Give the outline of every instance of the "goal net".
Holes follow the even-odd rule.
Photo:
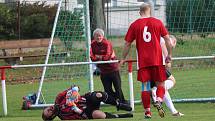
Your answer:
[[[53,104],[55,98],[58,93],[68,88],[74,84],[81,86],[81,94],[94,90],[104,90],[99,76],[95,75],[92,75],[92,64],[88,64],[91,62],[89,58],[89,50],[92,31],[97,27],[103,28],[105,31],[105,36],[112,42],[116,55],[120,60],[121,57],[125,34],[129,26],[135,19],[139,18],[139,5],[145,0],[110,0],[106,3],[88,5],[90,4],[88,0],[56,0],[54,4],[56,5],[55,18],[53,21],[53,27],[47,51],[46,57],[36,58],[28,60],[24,60],[22,64],[53,64],[57,63],[61,66],[46,67],[37,69],[16,69],[19,71],[23,72],[23,75],[14,74],[12,70],[8,71],[9,75],[13,75],[13,78],[8,77],[7,79],[12,80],[15,78],[26,78],[34,80],[39,80],[39,84],[34,84],[33,90],[38,92],[37,104],[39,99],[44,100],[46,104]],[[189,0],[149,0],[153,6],[153,16],[163,21],[163,22],[171,34],[176,36],[177,40],[177,45],[173,52],[172,74],[175,76],[177,82],[175,87],[169,91],[174,101],[203,101],[214,100],[215,96],[213,92],[215,75],[214,76],[215,68],[214,56],[215,52],[215,16],[215,4],[214,0],[193,0],[192,2]],[[129,91],[127,91],[129,87],[128,79],[127,64],[125,64],[121,69],[122,86],[125,97],[129,100]],[[133,75],[135,100],[140,100],[141,84],[136,81],[136,63],[133,63]],[[133,43],[128,59],[136,60],[136,52],[135,45]],[[62,66],[64,63],[72,63],[73,65]],[[103,6],[101,11],[95,9]],[[100,18],[105,18],[102,22]]]
[[[64,90],[68,88],[72,85],[78,85],[85,88],[81,88],[81,92],[86,92],[90,90],[89,82],[90,78],[89,77],[90,69],[90,65],[77,64],[80,62],[89,62],[89,39],[87,35],[88,31],[87,26],[87,17],[86,6],[85,2],[78,4],[78,1],[70,0],[60,0],[58,6],[58,8],[56,13],[55,20],[48,50],[45,62],[45,64],[62,63],[77,63],[76,65],[70,66],[45,67],[44,66],[42,76],[41,78],[38,93],[39,96],[36,102],[37,105],[40,96],[47,104],[53,103],[56,96],[59,92]],[[59,39],[62,44],[60,45],[53,45],[52,43],[53,39]]]
[[[173,50],[173,54],[172,73],[176,79],[176,84],[174,88],[170,90],[171,95],[174,100],[178,102],[189,101],[214,101],[215,94],[210,93],[213,89],[211,86],[215,77],[214,72],[215,72],[214,68],[215,64],[214,62],[215,46],[214,23],[215,17],[214,19],[215,9],[214,11],[215,4],[213,0],[165,0],[167,1],[161,0],[147,0],[151,2],[154,9],[152,12],[155,17],[163,21],[169,32],[177,38],[177,46]],[[107,35],[109,40],[111,40],[118,56],[121,56],[121,52],[123,45],[124,36],[130,24],[136,19],[140,17],[138,12],[141,2],[133,1],[125,1],[121,0],[114,3],[113,2],[108,4],[107,13],[108,31]],[[139,100],[141,96],[139,92],[141,91],[139,82],[136,82],[136,63],[133,64],[134,68],[133,73],[135,100]],[[134,43],[132,47],[129,59],[136,59],[136,51]],[[127,77],[123,77],[123,83],[127,83]],[[121,70],[125,72],[124,74],[122,71],[122,75],[126,74],[127,67]],[[126,85],[124,88],[128,88]]]

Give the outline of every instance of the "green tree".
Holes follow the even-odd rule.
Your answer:
[[[3,4],[0,4],[0,39],[6,39],[15,38],[16,34],[15,35],[15,30],[16,26],[14,26],[15,24],[15,19],[16,21],[15,15],[9,7]]]
[[[50,37],[51,35],[52,30],[55,16],[57,8],[57,5],[46,5],[46,2],[42,2],[29,3],[25,2],[20,5],[20,6],[21,30],[21,38],[43,38]]]
[[[48,17],[44,14],[32,14],[32,15],[25,17],[21,23],[21,28],[22,32],[21,34],[22,36],[20,37],[25,38],[41,38],[48,37],[50,34],[48,24]]]

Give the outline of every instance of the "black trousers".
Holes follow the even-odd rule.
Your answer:
[[[124,102],[125,100],[122,90],[121,85],[121,78],[119,72],[120,71],[116,71],[109,73],[105,74],[101,74],[101,76],[100,76],[104,89],[105,92],[109,95],[115,98],[115,99],[119,99],[120,102]],[[114,87],[114,91],[112,87],[112,85]]]

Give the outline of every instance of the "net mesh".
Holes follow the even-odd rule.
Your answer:
[[[139,6],[142,2],[135,0],[112,0],[107,3],[100,4],[98,5],[94,4],[90,8],[90,22],[86,20],[86,5],[85,1],[73,0],[63,0],[57,21],[56,27],[54,33],[53,45],[51,47],[48,63],[64,63],[89,62],[88,58],[87,31],[87,24],[91,24],[91,33],[97,27],[103,28],[105,30],[106,36],[112,43],[116,54],[118,58],[121,58],[122,49],[124,45],[124,37],[130,24],[139,17]],[[163,21],[163,22],[171,34],[175,35],[177,39],[177,46],[173,50],[173,57],[211,56],[215,54],[215,37],[214,33],[215,23],[215,0],[165,0],[154,0],[154,10],[153,15],[157,18]],[[206,59],[184,60],[174,60],[172,66],[172,72],[176,79],[177,83],[174,89],[170,90],[171,95],[174,99],[183,98],[206,98],[215,97],[213,93],[215,65],[214,59]],[[81,93],[87,92],[89,89],[88,85],[89,77],[89,65],[76,65],[74,66],[69,66],[47,67],[44,82],[42,86],[42,94],[46,101],[46,103],[53,103],[56,94],[74,84],[78,84],[81,88]],[[17,80],[23,81],[25,83],[30,80],[37,82],[40,80],[43,70],[43,68],[31,68],[27,69],[8,70],[6,80],[13,82]],[[125,65],[121,68],[122,88],[127,100],[129,97],[129,93],[127,90],[129,86],[128,82],[127,65]],[[136,81],[136,63],[134,63],[133,68],[134,92],[136,100],[140,99],[141,84]],[[45,62],[45,56],[27,58],[17,64],[41,64]],[[99,76],[94,75],[94,90],[104,90]],[[136,59],[136,50],[135,45],[133,43],[128,59]],[[37,54],[43,52],[43,56],[47,52],[47,46],[46,48],[36,53]],[[35,84],[35,88],[31,90],[38,91],[38,84]],[[53,11],[56,18],[57,7]],[[100,7],[102,7],[99,12],[96,8]],[[49,1],[45,4],[54,4]],[[2,65],[7,64],[1,60]],[[54,2],[58,6],[59,1]],[[101,23],[101,18],[105,20]],[[30,55],[34,55],[35,53],[30,53]],[[52,24],[53,27],[54,18]],[[28,2],[32,4],[33,2]]]

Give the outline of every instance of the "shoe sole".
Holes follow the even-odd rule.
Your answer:
[[[185,115],[183,114],[182,114],[179,112],[175,114],[172,114],[173,117],[181,117]]]
[[[151,119],[151,116],[145,116],[145,119]]]
[[[154,107],[156,107],[158,111],[159,116],[162,118],[165,116],[165,112],[163,108],[160,104],[154,104]]]
[[[163,109],[158,109],[159,116],[162,118],[165,116],[165,113]]]

